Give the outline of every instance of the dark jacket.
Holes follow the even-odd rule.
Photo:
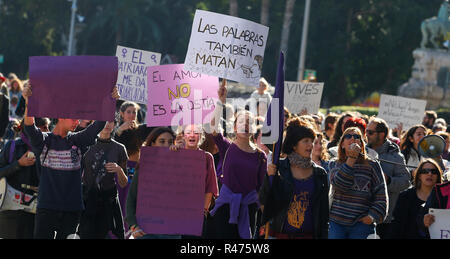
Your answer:
[[[413,187],[400,193],[393,214],[394,217],[392,223],[392,238],[399,239],[425,239],[425,233],[419,229],[418,225],[418,221],[419,217],[422,207],[425,203],[425,201],[421,201],[417,196],[417,189]]]
[[[396,164],[380,161],[381,166],[384,174],[388,176],[386,180],[387,188],[389,199],[389,204],[388,215],[383,223],[390,223],[392,220],[392,215],[399,195],[401,191],[407,190],[410,186],[410,182],[411,176],[405,165],[405,160],[397,144],[394,143],[389,140],[386,140],[383,145],[379,147],[375,150],[378,154],[380,159],[387,161],[395,162]]]
[[[289,159],[280,159],[278,174],[273,177],[272,185],[270,185],[268,176],[266,175],[261,189],[259,193],[259,198],[262,205],[264,205],[263,224],[271,220],[271,229],[276,232],[282,233],[283,227],[287,217],[287,213],[291,202],[293,198],[294,186],[294,179],[290,167]],[[313,167],[314,189],[312,200],[312,211],[314,226],[314,230],[313,237],[316,239],[326,239],[328,235],[329,209],[329,198],[328,200],[329,186],[328,179],[326,171],[321,167],[314,164]]]
[[[0,138],[2,138],[5,134],[9,121],[9,100],[8,96],[5,95],[0,93]]]
[[[17,190],[21,191],[28,194],[32,195],[33,191],[28,190],[21,187],[22,184],[24,184],[36,187],[38,186],[38,182],[37,169],[36,164],[32,166],[24,167],[19,165],[18,161],[28,150],[27,145],[19,138],[15,140],[15,146],[11,163],[10,162],[10,153],[11,145],[13,140],[7,142],[4,148],[0,154],[0,178],[6,177],[8,184]]]
[[[419,226],[420,230],[426,233],[427,238],[430,238],[428,228],[425,227],[423,220],[425,215],[429,213],[429,208],[440,209],[450,209],[450,182],[446,182],[444,183],[436,185],[431,192],[425,205],[421,211],[419,218]]]

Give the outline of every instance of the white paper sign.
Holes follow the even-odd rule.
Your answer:
[[[378,116],[386,121],[391,128],[396,128],[398,123],[403,123],[403,129],[407,130],[413,126],[417,124],[421,124],[424,114],[426,106],[426,101],[424,100],[408,98],[397,96],[388,95],[382,94],[380,98],[380,102],[379,107]]]
[[[257,86],[261,75],[264,53],[268,35],[269,28],[265,26],[250,21],[235,17],[201,10],[196,10],[192,28],[190,41],[184,65],[186,70],[223,78],[243,83],[247,85]]]
[[[434,215],[435,219],[434,223],[429,227],[430,238],[433,239],[450,239],[450,209],[429,209],[429,213],[433,215]]]
[[[307,109],[308,114],[317,114],[319,110],[324,84],[325,83],[313,83],[293,82],[285,81],[284,98],[284,103],[285,105],[291,113],[300,114],[303,109]]]
[[[118,58],[118,73],[117,86],[122,100],[131,101],[138,103],[147,105],[147,67],[150,66],[160,65],[161,54],[142,50],[125,47],[121,46],[117,46],[116,55]]]

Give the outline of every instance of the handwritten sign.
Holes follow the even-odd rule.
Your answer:
[[[218,94],[219,82],[217,77],[210,76],[194,72],[184,70],[182,64],[176,64],[172,65],[167,65],[148,67],[148,114],[146,118],[148,127],[155,126],[174,126],[194,124],[204,124],[205,120],[208,124],[207,118],[212,119],[207,115],[212,115],[218,98]]]
[[[138,193],[137,200],[136,217],[138,224],[146,233],[157,234],[176,234],[201,236],[202,231],[203,217],[204,196],[206,171],[206,157],[204,152],[188,150],[171,151],[167,148],[157,147],[142,147],[141,151],[140,166],[138,180]]]
[[[28,115],[36,117],[64,118],[106,121],[110,121],[114,120],[116,100],[112,98],[111,94],[117,80],[118,61],[117,57],[103,56],[34,56],[29,58],[29,68],[30,80],[32,84],[33,95],[29,98],[28,111]]]
[[[267,42],[269,28],[265,26],[246,20],[239,18],[201,10],[196,10],[191,33],[191,36],[185,61],[185,70],[192,71],[228,79],[254,86],[259,85],[259,81],[261,74],[265,47]]]
[[[284,101],[285,105],[291,113],[300,114],[303,109],[306,109],[309,114],[317,114],[319,111],[320,105],[324,84],[325,83],[314,83],[292,82],[286,81],[284,85],[285,89],[284,94]]]
[[[430,238],[433,239],[450,239],[450,209],[429,209],[429,213],[435,216],[435,221],[429,228]]]
[[[142,50],[125,47],[121,46],[117,46],[116,55],[118,58],[118,75],[117,84],[121,100],[125,100],[147,105],[147,67],[150,66],[160,65],[161,54]]]
[[[417,124],[421,124],[424,114],[426,105],[426,101],[422,100],[382,94],[380,100],[378,116],[386,121],[391,128],[395,128],[399,123],[403,123],[403,129],[408,129],[413,126]]]

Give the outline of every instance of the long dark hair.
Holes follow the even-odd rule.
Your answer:
[[[427,132],[427,128],[424,126],[420,124],[417,124],[409,129],[406,134],[403,135],[400,146],[401,150],[405,157],[406,162],[409,160],[411,149],[414,149],[414,143],[408,138],[413,137],[413,136],[417,129],[420,128],[424,129],[425,136]]]
[[[336,124],[335,129],[334,136],[333,134],[332,140],[329,144],[327,148],[330,148],[336,146],[340,140],[343,133],[342,127],[344,119],[347,117],[353,117],[353,114],[349,113],[344,113],[346,114],[341,115],[339,119]]]
[[[146,139],[143,145],[146,146],[152,146],[160,135],[164,133],[168,133],[172,135],[174,140],[175,140],[176,137],[174,132],[171,128],[165,127],[158,127],[154,129],[153,129]]]

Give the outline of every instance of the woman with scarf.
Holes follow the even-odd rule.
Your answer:
[[[279,163],[279,167],[273,164],[269,165],[267,176],[265,178],[263,186],[260,191],[260,198],[261,202],[264,206],[264,212],[263,223],[270,221],[269,236],[278,239],[324,239],[328,238],[328,219],[329,215],[328,194],[329,190],[327,173],[323,168],[312,161],[311,157],[313,150],[313,145],[316,135],[312,126],[298,118],[294,118],[289,120],[285,138],[282,148],[282,153],[287,154],[287,158],[281,159]]]

